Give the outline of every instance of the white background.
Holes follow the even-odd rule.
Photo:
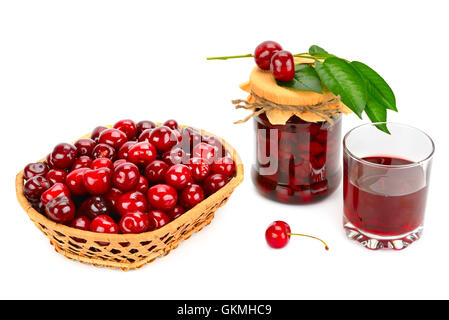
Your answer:
[[[135,298],[155,299],[218,298],[287,298],[449,298],[448,257],[447,241],[449,232],[448,187],[448,113],[447,84],[449,46],[447,40],[448,23],[446,1],[279,1],[2,1],[0,5],[0,77],[1,147],[0,298]],[[305,52],[311,44],[317,44],[338,55],[353,60],[360,60],[372,66],[389,82],[397,97],[399,114],[389,113],[389,120],[402,122],[421,128],[434,138],[437,148],[434,161],[424,237],[403,252],[372,252],[346,239],[342,227],[342,188],[324,202],[307,206],[290,206],[268,201],[257,194],[249,177],[253,156],[254,141],[252,124],[233,125],[233,121],[243,118],[246,112],[233,110],[230,99],[247,97],[237,86],[246,79],[254,65],[253,60],[205,61],[207,56],[251,53],[257,44],[265,40],[276,40],[291,52]],[[111,124],[122,118],[143,119],[158,121],[174,118],[181,123],[203,128],[227,139],[240,153],[245,165],[245,180],[217,215],[211,225],[185,242],[168,256],[136,271],[128,272],[96,268],[71,261],[57,254],[19,206],[15,198],[14,176],[25,165],[46,155],[56,143],[73,140],[101,124]],[[265,227],[277,218],[287,221],[294,231],[320,236],[328,242],[331,251],[326,252],[318,241],[297,237],[283,250],[270,250],[264,240]],[[344,132],[362,122],[352,115],[344,118]]]

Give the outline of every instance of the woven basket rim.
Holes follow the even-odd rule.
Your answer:
[[[128,242],[128,240],[140,240],[144,241],[150,235],[162,233],[162,234],[172,227],[174,223],[181,224],[191,220],[196,211],[200,210],[204,210],[212,206],[225,196],[229,190],[233,190],[243,181],[244,175],[244,169],[242,161],[238,153],[227,141],[220,137],[207,131],[190,126],[180,125],[180,128],[191,127],[200,131],[204,134],[218,138],[222,143],[228,153],[230,153],[236,165],[236,172],[234,177],[222,188],[192,208],[187,211],[182,215],[161,228],[156,230],[137,234],[115,234],[99,233],[77,229],[53,221],[48,218],[34,209],[26,198],[23,193],[24,180],[23,179],[23,170],[17,174],[15,183],[16,187],[16,194],[18,201],[31,220],[44,226],[50,227],[60,232],[68,234],[72,236],[81,238],[86,237],[94,237],[99,241],[112,242],[110,241],[121,242]],[[88,134],[80,138],[90,136]],[[156,124],[160,126],[161,122]],[[109,125],[106,127],[113,127]]]

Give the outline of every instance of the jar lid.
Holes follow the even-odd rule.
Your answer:
[[[341,113],[347,114],[352,112],[347,106],[342,103],[339,97],[328,91],[322,93],[322,94],[310,91],[297,90],[284,87],[278,85],[272,73],[261,69],[256,66],[251,73],[250,80],[240,85],[240,88],[250,94],[247,101],[235,100],[240,103],[243,102],[247,107],[239,106],[254,111],[262,105],[271,105],[271,107],[263,108],[270,123],[277,125],[284,124],[294,115],[308,122],[316,122],[325,121],[330,119]],[[314,60],[295,57],[295,64],[306,63],[312,64]]]

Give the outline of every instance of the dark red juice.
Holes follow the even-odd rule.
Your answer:
[[[420,166],[402,166],[413,164],[413,161],[386,156],[373,156],[362,159],[370,163],[384,165],[380,166],[372,165],[346,158],[344,162],[344,213],[347,220],[357,228],[365,232],[381,236],[396,236],[408,233],[416,229],[423,224],[427,189],[427,184],[424,169]]]

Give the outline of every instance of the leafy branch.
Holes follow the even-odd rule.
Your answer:
[[[327,52],[319,46],[314,45],[309,48],[309,53],[297,54],[293,56],[314,59],[314,68],[309,64],[300,64],[295,66],[295,78],[291,81],[285,82],[277,81],[278,85],[297,90],[311,91],[322,93],[322,87],[324,86],[330,90],[334,95],[339,95],[343,103],[347,106],[361,119],[364,111],[372,122],[386,122],[387,118],[387,109],[397,111],[396,100],[393,91],[382,77],[374,70],[362,62],[345,60]],[[390,133],[385,124],[378,124],[377,128],[387,133]]]

